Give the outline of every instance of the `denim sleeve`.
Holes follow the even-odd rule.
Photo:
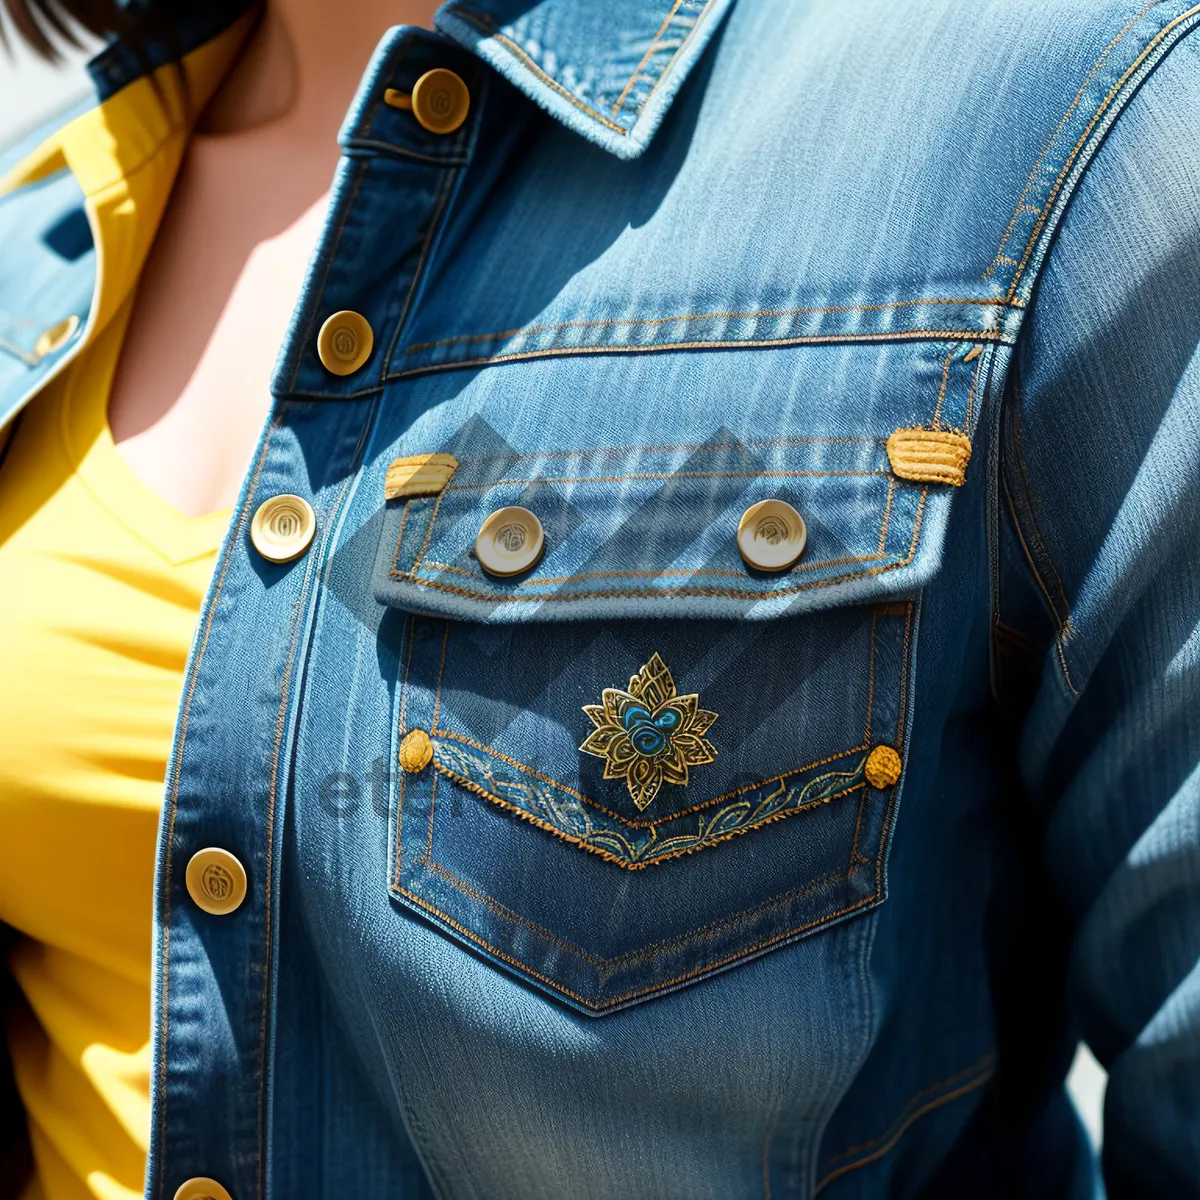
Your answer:
[[[1001,423],[997,637],[1048,647],[1021,707],[1021,767],[1039,829],[1044,864],[1070,915],[1069,1007],[1086,1041],[1111,1074],[1105,1107],[1104,1171],[1109,1197],[1200,1197],[1200,120],[1200,37],[1185,39],[1146,81],[1099,149],[1062,221],[1016,352]]]

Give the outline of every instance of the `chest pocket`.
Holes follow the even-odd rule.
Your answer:
[[[702,445],[618,447],[532,455],[493,453],[469,429],[448,454],[396,462],[374,578],[376,598],[407,613],[396,706],[395,749],[399,762],[389,830],[391,896],[506,970],[586,1013],[605,1013],[689,983],[871,909],[884,899],[886,850],[900,793],[920,592],[941,554],[948,488],[897,476],[898,444],[879,437],[749,440],[719,437]],[[766,500],[783,501],[805,526],[804,552],[784,570],[756,571],[738,549],[746,512]],[[482,568],[495,549],[475,541],[491,515],[506,509],[525,510],[501,519],[501,547],[540,556],[520,574],[497,579]],[[768,505],[748,557],[784,554],[790,510]],[[964,465],[962,446],[946,459]]]

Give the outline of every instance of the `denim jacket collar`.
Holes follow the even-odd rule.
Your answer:
[[[435,14],[435,27],[468,48],[566,126],[622,159],[636,159],[645,149],[733,0],[673,0],[667,11],[639,0],[451,0]]]

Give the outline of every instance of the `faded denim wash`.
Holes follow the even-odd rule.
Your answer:
[[[395,28],[382,40],[344,125],[331,213],[277,364],[274,410],[249,472],[196,636],[167,787],[157,880],[154,1119],[147,1196],[160,1199],[197,1174],[247,1197],[643,1198],[1200,1196],[1200,40],[1200,6],[1154,0],[680,0],[666,13],[635,0],[451,0],[431,32]],[[715,753],[643,807],[583,744],[607,689],[623,690],[657,655]],[[61,172],[0,201],[0,333],[88,312],[95,253],[60,254],[47,234],[79,209],[71,178]],[[782,574],[748,570],[735,544],[743,510],[772,496],[794,505],[808,525],[805,555]],[[545,527],[545,557],[515,580],[485,576],[471,549],[484,517],[509,504],[531,509]],[[436,65],[459,72],[473,97],[467,123],[441,138],[380,99]],[[255,507],[276,493],[300,493],[317,511],[317,540],[298,562],[269,565],[248,538]],[[189,855],[207,844],[230,848],[248,868],[251,896],[232,918],[199,913],[182,886]],[[1080,1036],[1110,1071],[1103,1164],[1096,1162],[1062,1084]],[[316,330],[340,309],[362,312],[376,333],[373,357],[354,375],[331,376],[316,356]],[[962,479],[900,474],[888,441],[900,429],[971,451]],[[385,501],[389,463],[438,452],[459,464],[441,495]],[[0,413],[17,410],[73,352],[32,363],[0,341]],[[182,45],[212,36],[240,5],[182,6]],[[111,94],[141,68],[118,46],[96,68],[99,94]],[[402,738],[429,732],[433,761],[411,774],[397,766]],[[903,764],[898,781],[870,770],[878,746]]]

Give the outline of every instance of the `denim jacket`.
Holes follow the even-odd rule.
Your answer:
[[[153,1123],[147,1197],[168,1198],[189,1177],[214,1177],[238,1200],[254,1197],[644,1198],[1200,1196],[1200,7],[1178,0],[673,0],[450,0],[431,32],[397,27],[382,39],[344,124],[330,213],[273,376],[274,408],[248,473],[195,637],[165,794],[156,888]],[[0,203],[0,419],[13,415],[92,336],[98,274],[84,194],[67,164],[34,151]],[[1102,1165],[1089,1147],[1062,1082],[1081,1036],[1110,1072]],[[192,853],[227,848],[246,868],[250,892],[231,916],[201,912],[184,885]],[[312,505],[316,537],[292,562],[268,561],[253,528],[263,502],[288,493]],[[453,70],[470,94],[465,122],[438,134],[394,102],[433,68]],[[319,331],[350,310],[373,334],[364,363],[334,374]],[[178,5],[183,51],[217,35],[241,4]],[[126,87],[146,64],[117,44],[92,65],[101,101]],[[512,551],[520,574],[486,570]]]

